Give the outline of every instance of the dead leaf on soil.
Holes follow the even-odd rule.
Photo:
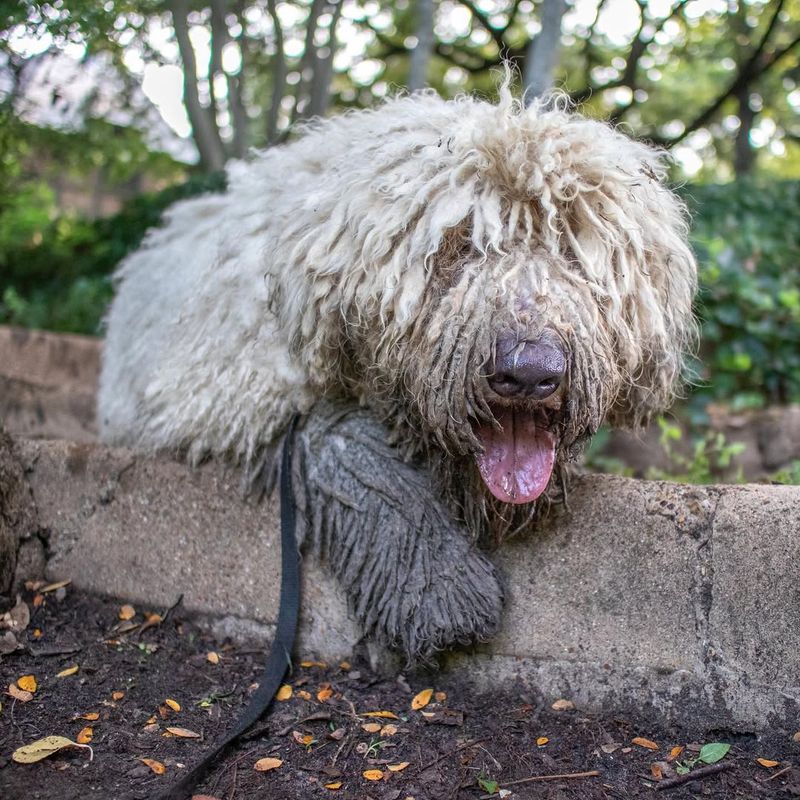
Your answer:
[[[73,720],[82,719],[88,721],[97,721],[100,716],[98,712],[88,712],[83,714],[77,715],[72,718]]]
[[[61,581],[49,584],[43,587],[39,590],[41,594],[43,594],[51,592],[67,586],[72,583],[70,579]]]
[[[279,689],[274,698],[279,701],[284,701],[288,700],[292,697],[293,691],[293,687],[287,684],[283,684]]]
[[[202,736],[200,734],[192,730],[180,727],[167,727],[165,730],[173,736],[180,738],[199,738]]]
[[[437,691],[434,695],[435,700],[440,703],[445,702],[447,698],[447,694],[443,691]]]
[[[608,744],[601,745],[601,749],[603,753],[607,754],[611,754],[620,749],[621,745],[620,743],[610,743]]]
[[[306,700],[310,700],[312,699],[312,695],[308,691],[301,689],[302,690],[298,690],[297,694],[301,699]]]
[[[382,736],[394,736],[398,731],[398,727],[392,724],[387,724],[382,727],[380,731]]]
[[[552,704],[551,708],[556,711],[561,711],[574,710],[575,706],[573,702],[569,700],[565,699],[558,699]]]
[[[352,666],[350,662],[346,661],[340,661],[339,666],[340,670],[345,671],[350,671]]]
[[[426,688],[420,692],[412,699],[411,706],[412,710],[420,710],[428,705],[433,695],[433,688]]]
[[[36,594],[32,601],[34,608],[40,608],[44,603],[45,599],[42,594]]]
[[[303,734],[296,730],[292,732],[292,737],[296,743],[306,747],[311,745],[315,740],[312,734]]]
[[[300,662],[300,666],[304,668],[318,667],[319,668],[327,668],[327,664],[325,662],[306,660]]]
[[[800,742],[800,731],[799,731],[795,733],[792,738],[792,741],[796,742]]]
[[[345,736],[346,732],[346,728],[338,728],[327,734],[328,738],[335,741],[339,741]]]
[[[538,737],[536,741],[537,746],[542,747],[548,744],[550,738],[543,736],[542,737]]]
[[[381,770],[375,769],[367,770],[362,773],[364,778],[370,781],[378,781],[384,779],[384,774]]]
[[[343,785],[341,781],[337,781],[333,782],[324,784],[324,788],[331,790],[336,790],[340,789]]]
[[[92,741],[93,737],[93,728],[90,726],[86,726],[79,732],[76,738],[77,743],[82,744],[88,744]]]
[[[162,775],[166,772],[166,768],[164,764],[154,759],[146,758],[140,758],[139,760],[151,769],[154,773],[158,775]]]
[[[387,765],[387,769],[392,772],[399,772],[405,769],[409,766],[410,762],[402,762],[395,764]]]
[[[256,761],[253,768],[259,772],[265,772],[279,768],[283,764],[283,760],[272,757],[265,757]]]
[[[176,712],[178,712],[182,709],[179,703],[173,699],[167,698],[164,702],[166,706]]]
[[[333,694],[333,690],[331,688],[329,684],[323,684],[320,689],[317,693],[317,698],[320,702],[324,702],[331,698]]]
[[[392,712],[384,710],[377,710],[379,711],[362,712],[358,716],[371,717],[392,719],[396,720],[400,718]]]
[[[762,766],[766,768],[772,768],[778,765],[779,763],[778,761],[762,758],[757,758],[756,761]]]
[[[219,654],[214,651],[207,652],[206,658],[208,662],[214,665],[219,664],[220,658]]]
[[[134,607],[129,604],[125,604],[120,607],[118,614],[118,618],[123,621],[129,621],[135,616],[136,612]]]
[[[651,774],[654,779],[660,781],[663,777],[663,771],[658,763],[652,763],[650,768]]]
[[[115,691],[113,692],[112,693],[112,698],[114,701],[118,701],[124,698],[125,696],[125,692],[123,691]]]
[[[34,675],[24,675],[17,679],[16,683],[19,689],[31,693],[35,693],[37,689],[37,682]]]
[[[56,678],[62,678],[67,677],[73,675],[77,673],[79,669],[79,665],[74,665],[63,670],[56,674]]]
[[[86,749],[90,752],[90,761],[93,756],[92,748],[87,745],[83,745],[61,736],[48,736],[29,744],[21,747],[14,751],[11,758],[16,762],[21,763],[35,763],[63,749],[71,747],[77,747]]]
[[[26,703],[33,699],[33,695],[31,692],[20,689],[15,683],[11,683],[8,688],[7,693],[15,699],[22,703]]]
[[[382,727],[380,723],[366,723],[361,726],[364,731],[371,734],[376,733],[380,731]]]
[[[636,737],[631,740],[633,744],[654,751],[659,749],[659,745],[653,741],[642,737]]]
[[[431,712],[425,711],[420,711],[421,715],[426,723],[443,725],[448,726],[463,726],[463,712],[446,708],[441,708]]]
[[[671,762],[678,758],[682,753],[684,751],[684,747],[681,745],[676,745],[671,749],[669,754],[666,758],[667,762]]]

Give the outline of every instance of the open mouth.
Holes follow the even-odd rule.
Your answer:
[[[534,501],[544,492],[552,476],[558,439],[549,429],[549,420],[546,412],[522,407],[504,407],[498,406],[491,410],[501,429],[488,424],[476,426],[475,432],[484,449],[476,457],[480,473],[487,487],[498,500],[514,504],[526,504]]]

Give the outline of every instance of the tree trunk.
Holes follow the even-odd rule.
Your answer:
[[[287,70],[284,48],[284,40],[282,27],[279,19],[275,0],[268,0],[267,7],[273,23],[276,53],[273,58],[272,95],[267,116],[266,138],[269,145],[278,142],[278,121],[281,102],[285,94]]]
[[[333,73],[333,59],[337,45],[336,36],[336,29],[339,21],[344,0],[338,0],[335,5],[329,30],[329,38],[327,44],[322,48],[314,51],[313,74],[310,91],[309,116],[321,116],[325,114],[328,108],[330,97],[330,86]]]
[[[188,19],[189,5],[188,0],[169,0],[169,7],[173,20],[173,25],[183,68],[183,99],[192,129],[193,137],[199,152],[201,164],[207,171],[216,171],[222,169],[226,159],[213,111],[203,106],[200,101],[198,87],[196,58],[189,35]]]
[[[756,112],[750,107],[750,90],[748,86],[744,86],[736,92],[738,104],[738,115],[740,122],[734,144],[734,170],[737,177],[751,173],[754,167],[756,154],[750,142],[750,136],[756,117]]]
[[[416,0],[416,32],[417,44],[411,54],[408,87],[411,92],[427,87],[427,74],[434,47],[434,0]]]
[[[526,54],[524,73],[524,96],[526,105],[553,88],[554,72],[560,51],[562,18],[566,10],[566,0],[543,0],[541,7],[541,30],[529,43]]]

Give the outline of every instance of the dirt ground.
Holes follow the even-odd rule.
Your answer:
[[[511,684],[481,695],[454,679],[434,673],[386,679],[373,675],[362,663],[319,665],[309,656],[290,675],[291,697],[280,702],[208,775],[194,796],[230,800],[329,798],[333,800],[475,800],[492,797],[580,800],[631,798],[800,798],[800,737],[794,730],[770,730],[762,735],[681,729],[645,713],[593,715],[574,708],[552,709],[552,702]],[[72,589],[37,586],[24,595],[31,618],[15,636],[22,648],[0,657],[0,797],[4,800],[151,800],[173,782],[236,717],[262,668],[263,650],[216,641],[195,627],[183,609],[123,608],[121,602],[87,595]],[[90,748],[65,748],[36,763],[17,763],[11,756],[17,749],[51,735],[90,741]],[[714,742],[732,745],[713,774],[671,788],[668,783],[679,771],[704,767],[697,759],[702,746]],[[413,710],[412,700],[426,689],[434,690],[426,706]],[[570,777],[545,781],[533,779],[566,774]],[[25,610],[18,606],[16,628]],[[272,769],[256,771],[256,762]]]

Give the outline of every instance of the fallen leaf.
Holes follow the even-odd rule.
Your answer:
[[[396,720],[400,718],[392,712],[383,710],[378,710],[380,711],[362,712],[359,716],[382,718],[392,719]]]
[[[293,687],[287,684],[283,684],[279,689],[274,698],[279,701],[284,701],[288,700],[292,697],[293,691]]]
[[[793,735],[792,740],[794,742],[800,742],[800,730]]]
[[[42,594],[51,592],[67,586],[71,583],[71,580],[65,580],[53,583],[52,583],[45,586],[40,589],[40,593]]]
[[[126,604],[121,606],[118,613],[118,618],[123,621],[127,621],[132,619],[136,613],[135,609],[131,604]]]
[[[553,703],[551,707],[553,710],[560,711],[572,710],[576,707],[572,701],[565,699],[558,699]]]
[[[326,684],[324,684],[317,693],[317,698],[320,702],[324,702],[331,698],[333,694],[333,692],[330,686]]]
[[[341,781],[332,782],[324,784],[324,788],[331,790],[336,790],[340,789],[343,785]]]
[[[59,736],[48,736],[29,744],[21,747],[14,751],[11,758],[18,763],[34,763],[43,759],[65,748],[72,747],[82,747],[90,751],[90,761],[92,757],[92,749],[87,745],[81,745],[65,737]]]
[[[208,662],[214,665],[218,664],[220,660],[219,654],[214,651],[207,652],[206,658]]]
[[[182,709],[179,703],[173,699],[167,698],[164,702],[169,708],[176,712],[178,712]]]
[[[492,794],[496,793],[498,789],[498,785],[497,781],[486,779],[487,778],[478,777],[477,781],[479,786],[486,792]]]
[[[155,724],[157,723],[157,719],[155,715],[151,715],[146,722],[146,724]]]
[[[652,763],[650,768],[653,778],[660,781],[663,777],[663,772],[661,768],[658,763]]]
[[[541,737],[538,737],[536,741],[537,746],[541,747],[549,743],[549,738],[544,736]]]
[[[166,768],[164,764],[154,759],[146,758],[140,758],[139,760],[151,769],[155,774],[160,775],[165,774]]]
[[[311,694],[307,691],[302,689],[297,691],[297,695],[302,699],[307,700],[311,700],[312,698]]]
[[[361,726],[364,731],[371,734],[376,733],[380,731],[382,727],[380,723],[366,723]]]
[[[410,762],[400,762],[400,763],[389,765],[387,765],[387,769],[392,772],[399,772],[403,770],[409,766]]]
[[[278,768],[283,765],[283,760],[272,757],[265,757],[256,761],[253,768],[259,772],[266,772]]]
[[[63,670],[56,674],[56,678],[62,678],[67,677],[73,675],[77,673],[79,669],[79,665],[74,665]]]
[[[31,692],[20,689],[15,683],[11,683],[9,686],[7,691],[9,695],[20,702],[25,703],[33,699],[33,695]]]
[[[420,710],[428,705],[433,695],[433,688],[427,688],[418,693],[412,700],[411,707],[414,710]]]
[[[89,712],[77,716],[73,719],[82,719],[88,721],[97,721],[100,716],[98,712]]]
[[[622,753],[625,754],[632,752],[632,748],[630,747],[623,747],[621,750]]]
[[[730,744],[724,743],[707,743],[702,747],[698,756],[698,760],[706,764],[712,764],[718,762],[727,754],[730,749]]]
[[[672,762],[681,755],[685,748],[681,745],[678,745],[673,747],[670,751],[669,755],[667,757],[667,762]]]
[[[118,701],[124,698],[125,696],[125,692],[123,691],[115,691],[113,692],[112,693],[112,699],[116,701]]]
[[[396,734],[398,730],[397,726],[390,724],[385,724],[381,729],[381,736],[392,736]]]
[[[165,730],[174,736],[180,738],[200,738],[200,734],[191,730],[185,728],[177,727],[167,727]]]
[[[338,728],[327,734],[328,738],[333,739],[331,740],[339,741],[343,738],[346,733],[346,728]]]
[[[77,743],[82,744],[88,744],[92,741],[93,737],[93,728],[90,726],[86,726],[79,732],[76,738]]]
[[[633,745],[634,744],[649,750],[659,750],[659,745],[653,741],[642,737],[636,737],[631,740]]]
[[[442,691],[437,691],[434,695],[435,701],[441,703],[447,700],[447,696],[446,692]]]
[[[35,638],[41,638],[42,634],[42,633],[41,629],[37,628],[35,628],[33,632],[34,639]]]
[[[313,735],[309,734],[303,734],[296,730],[292,732],[292,736],[295,742],[303,746],[309,746],[315,741]]]
[[[384,774],[381,770],[375,769],[370,769],[372,770],[367,770],[362,773],[363,777],[368,780],[373,781],[378,781],[384,779]]]
[[[340,661],[339,666],[340,670],[345,671],[350,671],[351,669],[351,663],[347,661]]]
[[[306,660],[300,662],[300,666],[304,668],[318,667],[323,669],[327,667],[327,664],[324,662]]]
[[[158,732],[159,728],[158,724],[154,722],[155,723],[148,723],[143,726],[143,731],[147,733],[153,733]]]
[[[762,758],[757,758],[756,761],[762,766],[766,768],[772,768],[778,765],[778,761]]]
[[[17,679],[16,684],[20,689],[31,693],[35,693],[37,689],[37,681],[33,675],[24,675]]]
[[[622,746],[618,743],[612,743],[608,744],[601,745],[601,749],[603,753],[608,754],[612,754]]]
[[[36,594],[32,601],[34,608],[40,608],[44,603],[45,599],[42,594]]]

